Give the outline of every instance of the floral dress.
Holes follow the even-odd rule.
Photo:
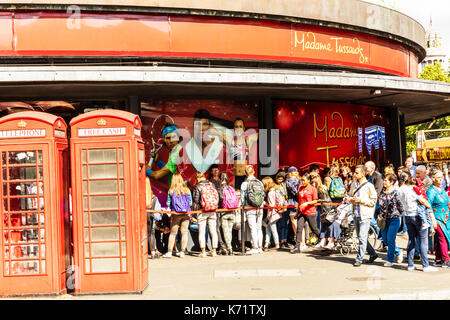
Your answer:
[[[397,190],[394,190],[389,193],[382,192],[379,197],[379,206],[380,212],[386,219],[399,218],[404,210],[403,204],[401,202]]]
[[[449,213],[449,209],[448,205],[450,201],[447,193],[441,188],[436,187],[432,184],[426,192],[428,200],[431,205],[436,219],[448,242],[450,243],[450,228]]]

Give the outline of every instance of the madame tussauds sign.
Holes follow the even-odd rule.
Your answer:
[[[369,44],[361,41],[356,37],[351,38],[345,37],[330,36],[325,34],[321,34],[309,31],[310,32],[300,32],[294,31],[294,47],[300,49],[304,53],[312,53],[316,56],[329,59],[338,58],[342,59],[342,57],[352,60],[355,60],[360,63],[363,64],[369,63],[369,58],[368,54],[369,50]]]

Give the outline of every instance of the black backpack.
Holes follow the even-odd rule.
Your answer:
[[[263,204],[265,196],[264,186],[262,182],[260,180],[256,179],[249,179],[251,180],[247,180],[248,185],[247,186],[247,200],[250,206],[255,207],[259,207]]]

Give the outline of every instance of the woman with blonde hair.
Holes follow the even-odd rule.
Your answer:
[[[281,217],[278,209],[267,209],[266,224],[266,237],[264,246],[264,250],[269,249],[271,238],[273,234],[275,249],[279,249],[279,238],[277,230],[277,222]],[[276,207],[285,204],[280,201],[282,197],[280,192],[275,188],[275,183],[271,177],[264,177],[262,181],[266,195],[266,202],[269,207]]]
[[[185,254],[188,238],[187,233],[190,220],[190,216],[186,212],[190,211],[192,204],[192,198],[190,190],[185,184],[181,174],[175,173],[172,177],[170,189],[168,190],[167,206],[177,214],[172,214],[172,219],[170,229],[170,234],[168,242],[168,252],[162,256],[165,258],[171,258],[174,247],[175,239],[180,228],[181,230],[181,251],[176,254],[181,258],[183,258]]]

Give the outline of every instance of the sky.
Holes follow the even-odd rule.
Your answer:
[[[450,57],[450,0],[363,0],[369,2],[377,2],[380,4],[384,4],[411,17],[420,23],[427,30],[429,26],[431,17],[432,21],[432,25],[435,30],[443,36],[443,43],[449,59]]]

